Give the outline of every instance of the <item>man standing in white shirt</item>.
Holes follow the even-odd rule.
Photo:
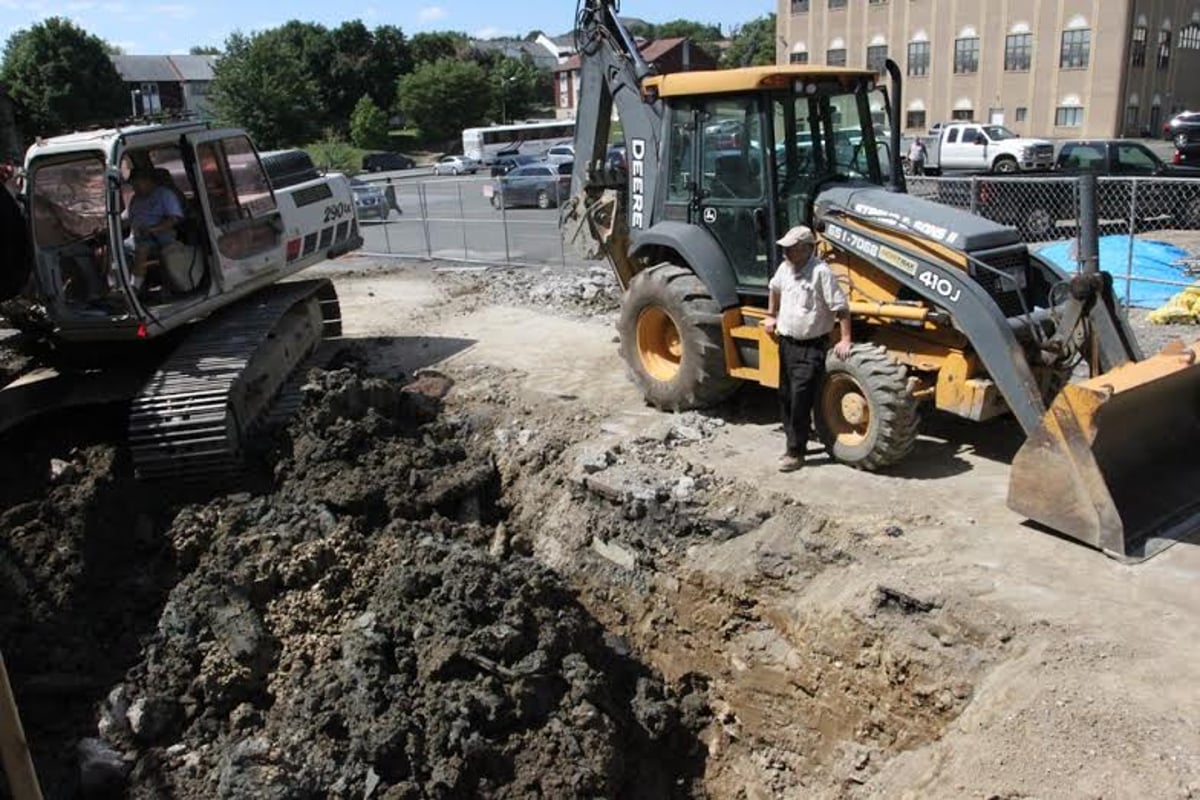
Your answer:
[[[786,436],[786,449],[778,468],[787,473],[803,467],[806,444],[809,438],[814,402],[825,372],[826,352],[830,336],[836,324],[840,329],[840,338],[834,346],[834,354],[843,360],[849,356],[851,345],[851,323],[847,300],[829,266],[816,255],[816,242],[812,231],[807,226],[795,226],[778,241],[786,257],[769,283],[768,315],[764,322],[766,333],[778,335],[780,370],[779,388],[782,420]]]

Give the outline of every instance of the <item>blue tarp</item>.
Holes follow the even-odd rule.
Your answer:
[[[1190,257],[1188,252],[1176,246],[1162,242],[1134,238],[1131,271],[1127,268],[1129,253],[1129,237],[1125,235],[1111,235],[1099,237],[1100,269],[1110,272],[1113,276],[1115,291],[1119,300],[1124,301],[1129,282],[1129,304],[1136,307],[1158,308],[1183,289],[1179,286],[1153,283],[1137,278],[1145,278],[1190,283],[1191,279],[1185,273],[1181,260]],[[1075,240],[1050,243],[1036,251],[1039,256],[1061,268],[1072,272],[1077,269],[1074,253]],[[1127,282],[1126,275],[1131,272],[1134,278]]]

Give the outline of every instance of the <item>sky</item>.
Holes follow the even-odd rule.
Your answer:
[[[163,2],[159,0],[0,0],[0,34],[4,41],[14,32],[49,16],[63,16],[131,54],[181,54],[196,45],[220,46],[229,32],[240,30],[246,32],[272,27],[293,18],[332,26],[358,18],[370,27],[383,24],[399,25],[407,34],[432,30],[459,30],[480,38],[525,34],[537,28],[553,35],[569,32],[573,24],[575,0],[520,0],[514,4],[489,0],[353,0],[347,4],[301,0],[272,3],[261,0],[204,0],[200,2]],[[739,3],[728,0],[690,0],[686,4],[656,0],[627,0],[621,4],[622,14],[657,23],[681,17],[722,25],[725,30],[775,10],[775,0],[753,0]]]

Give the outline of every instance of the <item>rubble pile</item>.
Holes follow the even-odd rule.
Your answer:
[[[441,412],[439,397],[446,387],[421,380],[407,386],[340,370],[313,373],[305,390],[305,410],[280,443],[272,492],[261,496],[235,495],[180,510],[166,527],[159,567],[169,561],[171,580],[146,599],[156,619],[142,627],[123,676],[94,676],[98,715],[62,730],[58,746],[78,754],[72,778],[93,794],[114,789],[134,798],[435,797],[689,796],[695,794],[705,755],[695,733],[706,723],[707,701],[700,681],[672,692],[584,610],[558,577],[528,557],[490,547],[505,524],[500,478],[488,449],[472,447],[473,421]],[[44,736],[46,708],[29,709],[31,731]],[[3,619],[4,627],[26,625],[30,643],[38,632],[26,620]],[[113,533],[114,555],[131,547]],[[91,480],[85,464],[70,479]],[[95,631],[95,642],[117,632]]]
[[[621,292],[610,268],[606,266],[594,266],[589,268],[571,267],[547,267],[540,269],[511,268],[489,270],[485,273],[467,278],[453,274],[445,279],[464,282],[464,288],[482,293],[489,303],[504,305],[531,305],[552,312],[570,312],[587,316],[595,316],[616,312],[619,308]]]

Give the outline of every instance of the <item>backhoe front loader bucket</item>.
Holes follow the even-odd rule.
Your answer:
[[[1200,529],[1200,342],[1187,348],[1177,342],[1151,358],[1123,365],[1089,380],[1067,386],[1054,401],[1038,429],[1030,436],[1013,461],[1008,498],[1009,507],[1038,523],[1124,559],[1143,559]]]

